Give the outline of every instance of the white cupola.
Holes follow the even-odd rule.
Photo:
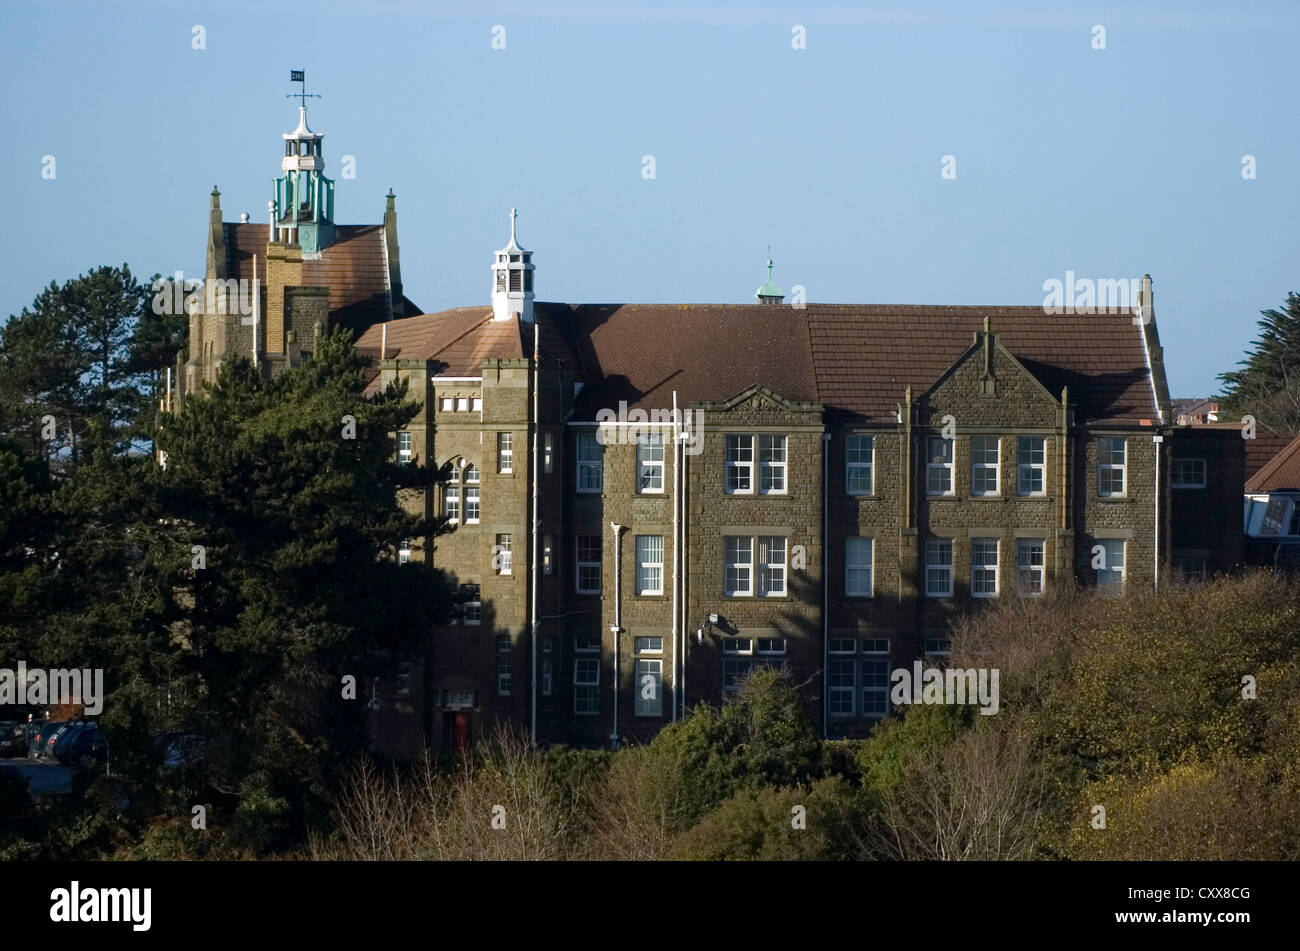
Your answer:
[[[503,321],[517,317],[528,324],[533,321],[533,304],[534,298],[532,252],[522,248],[517,242],[516,231],[517,210],[512,208],[510,241],[506,247],[495,252],[493,266],[493,284],[492,301],[494,321]]]

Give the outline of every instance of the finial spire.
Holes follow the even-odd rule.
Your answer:
[[[511,243],[517,243],[516,238],[516,231],[517,209],[512,207],[510,214],[511,224],[511,235],[510,237]]]

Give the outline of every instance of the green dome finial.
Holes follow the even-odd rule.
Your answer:
[[[760,303],[767,304],[778,304],[783,301],[784,293],[782,289],[772,281],[772,272],[774,265],[771,255],[771,246],[768,245],[768,258],[766,263],[767,271],[767,281],[759,287],[755,293],[756,300]]]

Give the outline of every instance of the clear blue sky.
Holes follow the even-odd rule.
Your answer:
[[[289,67],[307,68],[311,125],[323,134],[328,173],[338,179],[342,155],[355,155],[356,180],[338,180],[336,219],[342,224],[380,222],[387,188],[397,191],[404,290],[426,311],[488,302],[490,253],[508,240],[508,208],[518,204],[520,242],[536,251],[538,299],[578,302],[747,302],[763,278],[767,244],[773,245],[778,283],[805,285],[810,302],[1039,305],[1045,279],[1154,276],[1156,312],[1174,396],[1206,395],[1254,337],[1257,315],[1300,287],[1299,3],[950,3],[762,6],[594,2],[425,4],[412,2],[6,3],[0,41],[0,194],[8,226],[0,231],[0,320],[30,302],[42,286],[101,264],[129,263],[138,274],[203,271],[209,190],[219,184],[228,221],[244,210],[261,222],[296,109],[285,97]],[[940,178],[942,156],[956,157],[956,180]],[[806,27],[806,50],[791,49],[792,26]],[[1257,179],[1242,180],[1244,154],[1256,156]],[[55,155],[57,178],[42,180],[42,156]],[[506,27],[506,50],[491,49],[494,25]],[[1106,50],[1092,49],[1093,25],[1106,27]],[[642,155],[655,156],[656,179],[642,179]],[[206,50],[192,49],[192,26],[205,27]]]

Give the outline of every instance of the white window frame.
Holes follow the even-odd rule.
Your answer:
[[[469,405],[468,397],[456,397],[456,408],[457,412],[463,412],[468,411]]]
[[[732,434],[725,434],[724,463],[725,467],[724,490],[726,494],[753,494],[755,489],[754,471],[755,467],[754,452],[754,441],[752,435]]]
[[[874,494],[874,435],[853,434],[846,437],[845,446],[845,491],[849,496],[869,496]],[[855,476],[859,483],[858,488],[854,487]]]
[[[465,485],[463,504],[464,519],[466,524],[479,524],[481,517],[481,509],[480,488],[478,483]]]
[[[1098,589],[1119,594],[1124,591],[1126,580],[1127,548],[1126,539],[1106,538],[1099,538],[1094,540],[1094,545],[1101,545],[1104,549],[1104,568],[1096,570]],[[1117,567],[1112,552],[1117,549],[1120,554],[1120,563]],[[1103,577],[1112,580],[1103,580]]]
[[[757,597],[784,597],[787,592],[787,539],[783,536],[757,536],[754,541],[755,559],[758,571],[758,582]]]
[[[498,474],[513,474],[513,433],[504,431],[497,433]]]
[[[599,714],[600,657],[575,657],[573,681],[574,693],[574,714],[581,716],[595,716]]]
[[[663,595],[664,535],[637,535],[635,539],[636,573],[636,594],[640,596]]]
[[[403,539],[398,550],[398,564],[405,564],[409,563],[411,559],[412,543],[412,539]]]
[[[874,596],[874,538],[867,536],[851,537],[845,539],[845,596],[852,598],[869,598]],[[859,560],[854,560],[853,549],[862,547],[864,542],[867,556],[865,565]],[[865,591],[853,584],[855,573],[859,576],[865,571]]]
[[[951,538],[930,538],[925,540],[925,598],[949,598],[953,596],[953,583],[955,552],[955,540]],[[946,590],[940,589],[931,590],[932,571],[935,577],[940,579],[946,576],[947,583]],[[944,553],[946,547],[947,563],[935,560]]]
[[[452,412],[454,408],[454,398],[445,396],[440,398],[440,410],[443,412]]]
[[[541,683],[541,695],[549,697],[553,695],[553,659],[550,655],[542,658],[540,675]]]
[[[663,644],[664,638],[661,636],[638,636],[634,638],[634,653],[639,654],[646,654],[661,655],[663,652]]]
[[[828,716],[843,719],[850,719],[855,717],[857,710],[857,685],[859,662],[855,656],[845,657],[837,651],[838,656],[828,661],[827,676],[828,693],[827,712]],[[847,697],[847,709],[842,708]],[[838,700],[841,709],[836,709]]]
[[[752,536],[724,536],[724,595],[728,597],[751,597],[754,591],[754,542]]]
[[[511,662],[509,657],[496,657],[496,695],[500,697],[510,696],[511,688]]]
[[[884,656],[864,651],[864,656],[860,663],[859,689],[858,693],[859,711],[861,719],[878,720],[887,717],[890,711],[890,662],[887,652]],[[883,703],[883,710],[867,710],[867,697],[879,697]],[[874,682],[868,685],[868,670]],[[883,684],[880,676],[883,672]],[[872,706],[878,705],[874,701]]]
[[[637,494],[664,494],[665,452],[665,441],[663,432],[644,433],[637,439],[636,446],[637,474]]]
[[[597,594],[601,593],[602,575],[603,538],[599,535],[577,535],[575,539],[575,589],[578,594]],[[594,569],[595,577],[595,587],[582,587],[584,569],[589,572]],[[595,539],[595,545],[584,544],[584,540],[588,541]],[[590,557],[594,554],[595,558]]]
[[[954,463],[954,439],[932,436],[927,438],[926,469],[926,495],[933,497],[951,496],[955,494]],[[946,446],[945,458],[934,462],[936,446]],[[935,490],[936,475],[939,482],[947,481],[947,490]]]
[[[499,563],[500,567],[495,569],[497,574],[503,576],[512,575],[513,561],[513,542],[512,533],[498,533],[495,537],[494,555],[500,555]]]
[[[460,486],[456,484],[449,484],[444,487],[444,515],[448,522],[458,524],[460,520],[461,512]]]
[[[995,537],[977,537],[970,539],[970,590],[972,598],[990,598],[997,597],[999,593],[999,574],[1000,540]]]
[[[1171,488],[1178,489],[1205,489],[1207,485],[1207,460],[1202,457],[1176,457],[1173,460],[1171,478]],[[1180,474],[1180,467],[1190,464],[1199,464],[1199,480],[1187,480],[1185,473]]]
[[[476,589],[472,592],[478,596],[474,598],[466,598],[462,607],[461,618],[463,625],[474,626],[481,625],[481,612],[482,602],[481,585],[475,584],[462,584],[462,593],[468,594],[467,589]]]
[[[470,403],[470,410],[476,412],[481,412],[482,408],[482,399],[479,395],[471,398]]]
[[[1017,551],[1017,593],[1023,597],[1040,597],[1045,591],[1046,538],[1030,537],[1016,539]],[[1037,590],[1032,590],[1033,584],[1026,585],[1026,580],[1036,581]],[[1034,564],[1035,553],[1038,563]]]
[[[1123,437],[1099,437],[1097,444],[1098,460],[1097,458],[1098,498],[1119,498],[1126,497],[1128,484],[1127,475],[1127,439]],[[1103,473],[1107,473],[1112,481],[1118,472],[1120,487],[1119,491],[1103,489]],[[1119,445],[1122,462],[1115,464],[1115,444]]]
[[[548,576],[553,574],[554,566],[554,535],[546,534],[543,539],[542,564],[543,574]]]
[[[544,474],[552,474],[554,470],[554,433],[547,432],[543,434],[543,468]]]
[[[640,717],[663,717],[663,658],[645,657],[636,657],[634,663],[634,715]],[[646,700],[643,696],[643,681],[646,676],[652,677],[655,685],[654,700]]]
[[[723,693],[734,693],[739,691],[745,679],[753,673],[756,667],[753,647],[755,639],[748,637],[725,637],[723,641]]]
[[[397,434],[397,453],[399,461],[403,463],[408,463],[411,461],[413,454],[412,448],[413,444],[412,433],[409,431],[399,431]]]
[[[1017,494],[1022,497],[1040,497],[1046,495],[1046,438],[1041,436],[1019,436],[1017,440]],[[1036,477],[1042,488],[1036,490],[1032,487]]]
[[[971,497],[995,497],[1000,495],[1000,437],[986,434],[979,434],[970,436]],[[988,459],[991,450],[992,462]],[[990,476],[992,484],[991,489],[989,485]]]
[[[596,433],[578,433],[576,441],[576,492],[596,495],[603,491],[603,446],[599,441]]]
[[[759,434],[757,438],[758,472],[759,477],[758,492],[762,495],[782,495],[787,493],[788,477],[788,437],[781,434]]]

